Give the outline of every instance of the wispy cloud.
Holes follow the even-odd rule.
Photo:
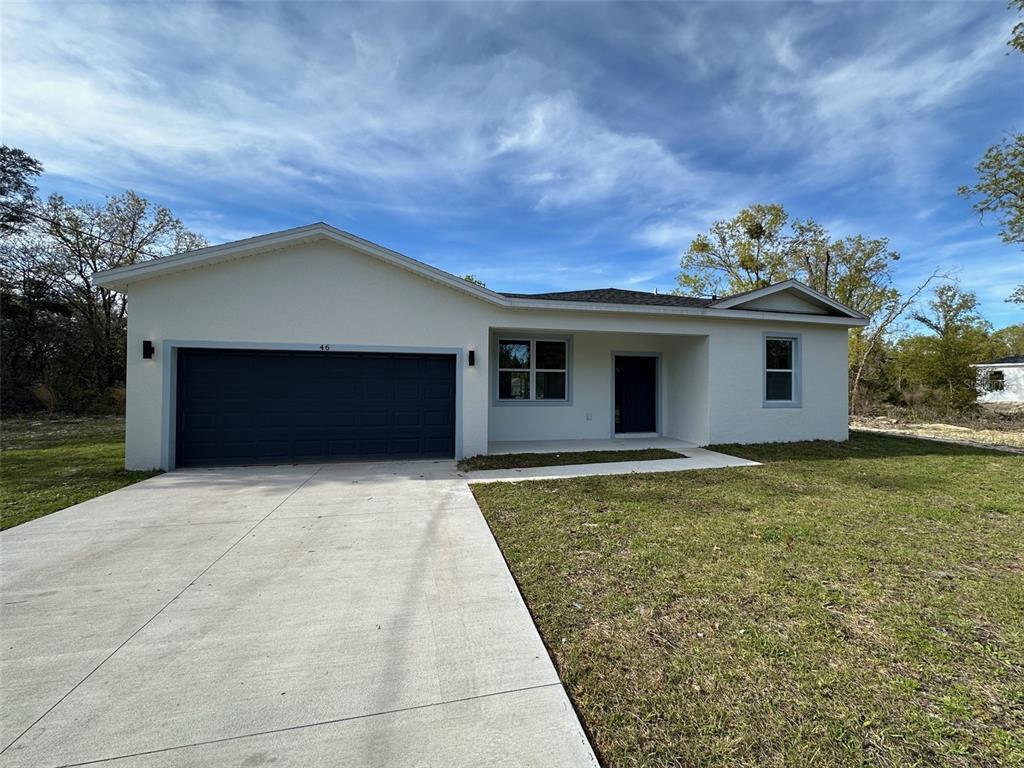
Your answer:
[[[934,248],[962,237],[935,229],[975,225],[968,208],[951,194],[989,137],[1024,121],[1024,109],[1011,98],[1004,42],[1009,23],[995,7],[972,4],[532,5],[243,4],[3,4],[3,139],[36,153],[62,188],[93,197],[131,187],[169,203],[195,227],[220,240],[321,218],[514,287],[571,287],[594,283],[651,286],[669,283],[679,255],[696,233],[752,201],[783,201],[796,214],[842,223],[844,230],[890,235],[904,249],[908,268],[942,257]],[[989,229],[985,254],[1002,249]]]

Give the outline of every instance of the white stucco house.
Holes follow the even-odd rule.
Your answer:
[[[322,223],[315,224],[141,263],[99,274],[95,283],[126,293],[128,304],[126,465],[131,468],[161,468],[344,459],[454,457],[482,454],[495,442],[582,439],[661,435],[697,444],[818,439],[847,439],[847,329],[867,323],[866,317],[793,280],[725,298],[695,298],[613,289],[533,294],[498,293]]]
[[[977,403],[991,405],[1005,405],[1024,404],[1024,354],[998,358],[973,365],[977,375]]]

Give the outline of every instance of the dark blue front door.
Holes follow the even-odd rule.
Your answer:
[[[615,433],[657,432],[656,397],[657,358],[650,356],[624,356],[615,356]]]
[[[390,354],[192,349],[180,349],[177,361],[176,465],[203,466],[280,463],[358,459],[454,457],[455,401],[455,358],[451,355]]]

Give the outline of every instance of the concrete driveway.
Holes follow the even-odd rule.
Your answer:
[[[182,471],[164,475],[0,533],[2,665],[0,713],[1,765],[40,767],[94,763],[130,766],[596,766],[593,753],[483,517],[451,461]]]

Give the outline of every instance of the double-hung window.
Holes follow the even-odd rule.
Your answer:
[[[779,336],[767,335],[764,339],[764,402],[766,406],[798,406],[800,398],[798,369],[799,353],[799,338],[795,336]]]
[[[497,400],[503,402],[530,401],[568,401],[568,370],[569,344],[567,339],[550,339],[518,337],[499,337],[497,355]]]

